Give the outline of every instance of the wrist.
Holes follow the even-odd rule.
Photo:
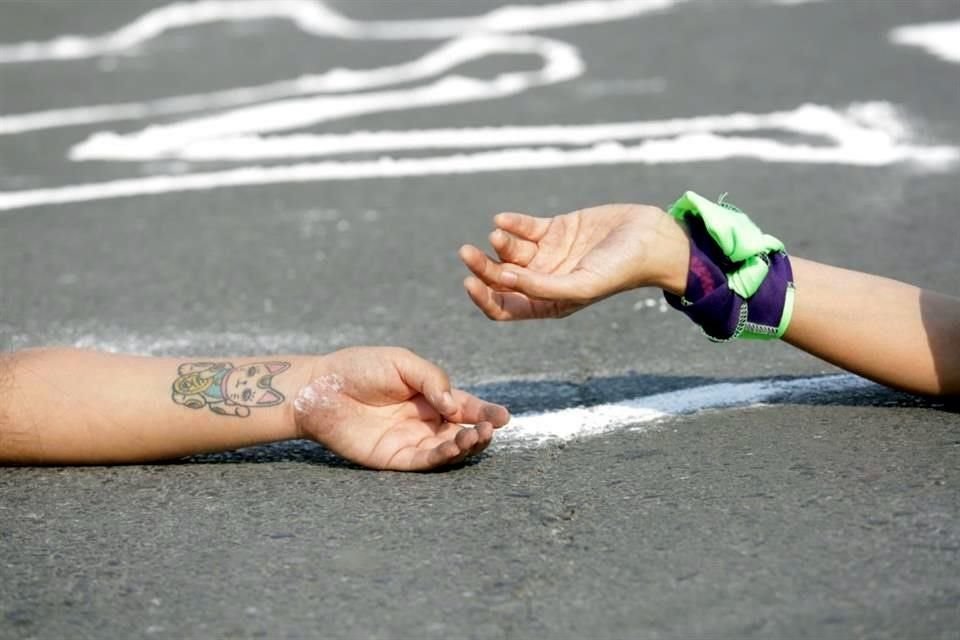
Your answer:
[[[302,358],[290,377],[290,384],[283,409],[285,431],[289,434],[288,439],[315,439],[307,425],[307,413],[304,409],[304,394],[314,380],[325,374],[327,359],[326,354]]]
[[[726,342],[737,338],[774,339],[781,337],[789,324],[793,307],[794,291],[790,261],[780,240],[764,233],[739,209],[721,199],[715,203],[689,190],[671,207],[670,216],[687,224],[689,264],[685,289],[682,294],[665,289],[665,298],[670,305],[681,311],[702,328],[704,334],[713,341]]]
[[[334,397],[343,389],[344,379],[338,371],[343,367],[337,365],[336,351],[332,353],[313,357],[305,367],[298,379],[297,389],[291,396],[289,409],[291,422],[296,438],[312,440],[326,446],[325,437],[336,427],[333,413]]]
[[[689,270],[690,254],[690,241],[688,231],[684,222],[676,219],[664,212],[660,211],[660,216],[655,228],[654,239],[650,246],[651,254],[651,264],[656,266],[651,283],[662,290],[681,297],[686,289]]]

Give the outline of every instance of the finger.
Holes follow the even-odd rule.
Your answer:
[[[502,271],[502,265],[494,261],[479,249],[471,245],[463,245],[458,252],[462,261],[473,274],[492,287],[499,287],[498,279]]]
[[[502,294],[493,290],[476,277],[467,277],[463,283],[464,287],[474,304],[489,318],[493,320],[509,320],[511,319],[507,314],[504,307]]]
[[[405,448],[392,457],[384,467],[386,469],[401,471],[426,471],[440,467],[454,464],[465,457],[466,452],[461,450],[453,440],[448,440],[433,448],[423,449],[412,446]]]
[[[473,428],[463,428],[454,436],[454,442],[464,457],[469,454],[472,449],[480,440],[479,432]]]
[[[395,366],[402,379],[407,386],[419,392],[438,413],[446,417],[452,415],[457,409],[457,404],[452,394],[449,379],[445,371],[438,366],[405,349],[399,349],[394,361]]]
[[[494,224],[499,228],[509,232],[521,238],[535,242],[539,241],[547,232],[550,226],[551,218],[541,218],[518,213],[505,212],[496,215],[494,219]]]
[[[503,406],[485,401],[467,392],[454,388],[453,394],[458,406],[458,411],[448,419],[456,423],[477,425],[488,423],[493,428],[498,428],[507,424],[510,419],[509,411]]]
[[[522,320],[541,317],[531,300],[524,294],[513,292],[504,292],[498,291],[484,284],[479,278],[469,277],[464,280],[464,286],[469,296],[474,303],[488,318],[499,321],[507,321]]]
[[[464,245],[460,250],[460,257],[473,274],[489,287],[497,291],[514,290],[513,284],[516,280],[515,272],[522,268],[515,265],[506,266],[493,260],[477,248],[470,245]]]
[[[468,453],[467,457],[475,456],[483,451],[488,447],[492,440],[494,431],[494,427],[489,423],[480,423],[475,428],[478,435],[477,441]]]
[[[520,238],[502,229],[498,229],[490,233],[489,240],[501,261],[512,263],[526,267],[537,254],[538,247],[535,243]]]

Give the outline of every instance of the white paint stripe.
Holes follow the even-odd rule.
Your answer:
[[[905,145],[872,147],[814,146],[788,144],[773,140],[716,136],[711,134],[697,134],[662,140],[654,140],[635,146],[607,143],[583,149],[520,149],[471,154],[398,159],[387,157],[371,161],[309,163],[274,167],[248,167],[216,172],[159,176],[31,190],[0,192],[0,212],[36,206],[105,200],[133,196],[190,191],[202,191],[237,186],[460,174],[637,163],[649,164],[710,161],[738,158],[752,158],[776,162],[881,166],[901,162],[915,162],[931,169],[947,168],[960,157],[955,147],[920,147]]]
[[[460,42],[461,56],[473,58],[501,52],[538,54],[544,58],[544,66],[538,71],[504,73],[487,80],[450,75],[423,86],[385,91],[280,100],[170,124],[152,126],[142,131],[123,135],[107,132],[96,133],[71,151],[71,158],[79,160],[98,159],[102,157],[145,158],[171,157],[180,149],[198,141],[222,138],[250,132],[266,133],[310,126],[359,115],[488,100],[515,95],[535,87],[566,81],[582,74],[583,65],[576,49],[568,44],[530,36],[479,36]]]
[[[931,54],[946,61],[960,64],[960,20],[954,21],[907,25],[893,29],[890,33],[891,42],[902,45],[919,47]]]
[[[220,22],[257,21],[268,19],[287,19],[307,34],[348,39],[396,40],[449,39],[466,33],[532,31],[619,20],[671,7],[684,0],[581,0],[536,6],[503,6],[484,15],[472,17],[385,21],[356,21],[342,15],[318,0],[205,0],[172,4],[151,11],[118,30],[98,36],[63,36],[47,42],[25,42],[0,46],[0,64],[55,60],[81,59],[120,53],[144,44],[170,30]]]
[[[635,398],[618,402],[539,413],[528,413],[515,416],[507,427],[498,432],[494,442],[495,446],[535,446],[547,443],[597,436],[628,428],[639,430],[648,425],[678,416],[714,409],[751,406],[777,399],[824,393],[840,393],[860,390],[878,386],[873,383],[853,375],[841,375],[781,380],[719,383]]]
[[[362,131],[342,134],[274,136],[238,136],[182,143],[176,149],[142,140],[140,135],[97,137],[75,148],[71,157],[84,160],[128,160],[139,161],[169,158],[197,161],[244,161],[360,153],[373,153],[433,149],[490,148],[538,145],[589,145],[605,142],[706,133],[746,132],[776,130],[825,138],[847,149],[861,148],[872,157],[877,150],[901,148],[901,142],[909,138],[909,129],[892,104],[881,102],[854,104],[841,112],[823,105],[807,104],[792,110],[763,114],[741,113],[660,120],[578,125],[482,127],[397,131]]]
[[[539,72],[527,74],[510,74],[498,83],[489,82],[487,99],[516,93],[531,87],[563,81],[581,75],[583,63],[576,49],[566,44],[538,37],[482,34],[463,37],[444,44],[416,59],[404,63],[362,70],[336,68],[322,73],[250,87],[242,87],[209,93],[178,96],[149,101],[88,106],[0,116],[0,135],[10,135],[45,129],[223,109],[305,95],[367,91],[431,78],[463,64],[493,55],[537,55],[544,60],[544,68]],[[339,118],[357,114],[344,110],[342,97]],[[327,108],[327,118],[331,117],[331,102],[319,103]],[[528,83],[526,87],[508,86],[518,80]],[[369,94],[364,94],[365,106],[369,110]],[[455,95],[447,102],[462,102]],[[299,103],[306,109],[316,103]]]

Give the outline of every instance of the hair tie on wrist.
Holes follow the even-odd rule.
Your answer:
[[[737,338],[756,339],[776,339],[784,335],[792,316],[794,293],[792,270],[783,243],[774,237],[764,233],[741,211],[729,203],[714,203],[688,190],[670,209],[671,216],[687,223],[690,239],[690,259],[686,290],[682,297],[664,292],[667,302],[690,317],[711,341],[726,342]]]

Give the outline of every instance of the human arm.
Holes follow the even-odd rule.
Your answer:
[[[792,258],[796,292],[793,318],[783,340],[836,365],[883,384],[924,395],[960,396],[960,300],[888,278],[840,268],[800,258]]]
[[[606,205],[551,218],[537,218],[516,213],[498,214],[490,239],[499,259],[494,261],[474,246],[464,245],[459,255],[474,275],[464,280],[470,299],[489,317],[498,320],[563,317],[615,293],[645,286],[655,286],[680,296],[685,292],[690,254],[689,239],[684,225],[657,208],[638,205]],[[796,293],[792,320],[783,339],[836,365],[888,385],[924,395],[960,395],[960,300],[884,278],[792,257]]]
[[[400,470],[424,470],[455,463],[483,450],[491,440],[494,428],[504,425],[509,417],[505,409],[451,388],[445,372],[405,349],[364,347],[343,350],[323,356],[289,356],[181,359],[129,356],[74,349],[27,350],[4,356],[0,408],[0,464],[93,464],[144,462],[299,438],[310,438],[352,461],[369,467]],[[477,428],[462,428],[460,424],[475,424]]]

